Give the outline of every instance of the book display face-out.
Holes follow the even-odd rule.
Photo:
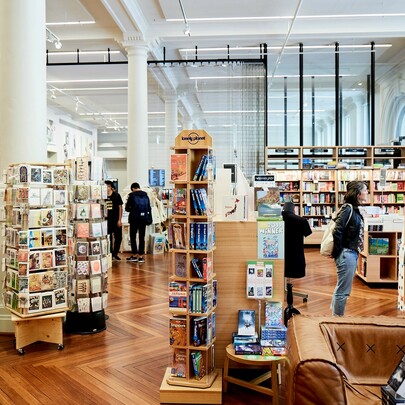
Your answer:
[[[213,260],[213,253],[215,242],[215,232],[212,220],[213,195],[212,186],[215,160],[211,148],[211,137],[203,131],[193,131],[191,135],[185,130],[178,135],[171,160],[171,181],[173,185],[172,199],[170,206],[169,240],[171,263],[170,268],[168,305],[170,314],[169,327],[169,343],[172,349],[172,355],[170,361],[170,375],[167,379],[168,384],[189,387],[206,388],[211,386],[216,377],[214,358],[214,349],[216,337],[216,320],[215,313],[217,302],[217,288]]]
[[[4,194],[5,206],[5,226],[3,271],[5,271],[5,305],[12,312],[22,317],[26,317],[66,311],[68,306],[67,296],[68,280],[68,195],[69,171],[66,165],[48,164],[38,165],[22,164],[10,165],[7,171],[6,189]]]
[[[70,229],[72,233],[71,243],[69,248],[71,283],[69,291],[69,305],[72,313],[83,314],[97,313],[107,308],[108,288],[108,273],[110,248],[104,202],[107,197],[107,189],[101,177],[101,173],[97,173],[96,168],[99,166],[86,158],[79,158],[72,162],[72,196],[70,206]]]

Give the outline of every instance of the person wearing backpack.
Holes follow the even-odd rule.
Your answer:
[[[132,255],[126,260],[133,262],[143,263],[145,261],[144,257],[145,251],[145,240],[146,226],[152,223],[150,200],[146,192],[141,191],[139,183],[134,182],[131,186],[132,191],[128,196],[125,209],[129,214],[128,220],[130,225],[130,238]],[[139,241],[139,247],[137,243],[137,234]]]
[[[335,261],[337,272],[337,283],[332,298],[331,308],[333,316],[343,316],[345,311],[346,302],[351,292],[354,276],[357,267],[358,255],[363,249],[364,245],[364,220],[359,210],[359,206],[366,203],[368,191],[366,185],[361,181],[352,181],[347,184],[347,191],[344,198],[344,203],[339,211],[335,220],[335,226],[333,234],[334,245],[332,255]]]

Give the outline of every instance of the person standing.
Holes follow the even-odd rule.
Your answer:
[[[130,238],[132,255],[126,260],[133,262],[143,263],[145,261],[144,257],[145,251],[145,240],[146,226],[152,223],[150,200],[146,192],[141,190],[139,183],[134,182],[131,186],[131,192],[128,196],[125,209],[130,214],[128,219],[130,226]],[[137,245],[137,234],[139,240]]]
[[[337,283],[333,295],[331,304],[332,314],[335,316],[344,316],[346,303],[352,289],[353,280],[357,266],[359,252],[363,251],[364,243],[364,220],[359,210],[359,206],[366,202],[368,192],[367,187],[362,181],[352,181],[347,184],[347,191],[344,198],[344,202],[335,219],[336,224],[333,233],[334,246],[332,256],[335,261],[337,272]]]
[[[104,182],[107,186],[107,223],[108,233],[110,236],[110,250],[112,254],[113,259],[117,260],[121,260],[118,255],[120,248],[122,240],[122,225],[123,201],[120,194],[115,190],[111,181],[108,180]]]

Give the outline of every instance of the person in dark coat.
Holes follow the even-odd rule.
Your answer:
[[[304,252],[304,238],[310,235],[312,231],[307,220],[294,213],[294,204],[291,202],[286,202],[283,207],[282,217],[285,223],[285,242],[284,246],[285,250],[284,269],[285,277],[290,278],[301,278],[305,276],[305,272],[306,264]]]

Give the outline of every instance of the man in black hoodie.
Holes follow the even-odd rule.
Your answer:
[[[129,195],[126,203],[125,210],[129,212],[130,236],[132,255],[126,260],[133,262],[143,263],[145,261],[144,257],[145,251],[145,238],[146,226],[152,224],[151,209],[150,202],[147,193],[141,190],[139,183],[132,183],[131,188],[132,191]],[[137,243],[137,235],[138,233],[139,247]]]

